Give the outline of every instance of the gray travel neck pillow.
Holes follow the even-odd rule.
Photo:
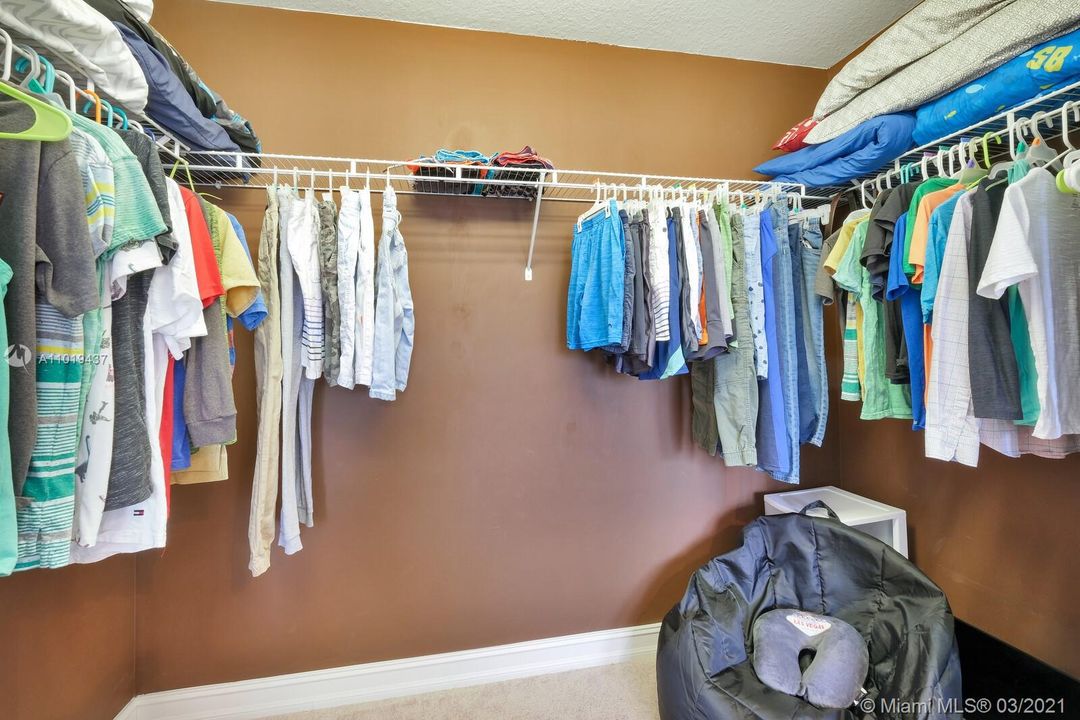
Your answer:
[[[753,667],[759,679],[770,688],[801,698],[818,707],[842,709],[851,706],[860,696],[869,667],[868,646],[854,627],[836,618],[804,612],[796,609],[776,609],[760,615],[753,625]],[[804,672],[799,658],[805,652],[813,656]]]

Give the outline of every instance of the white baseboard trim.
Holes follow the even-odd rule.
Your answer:
[[[256,720],[281,714],[340,706],[572,670],[620,662],[655,653],[660,623],[642,626],[594,632],[442,654],[350,666],[154,693],[135,697],[117,716],[115,720]]]
[[[138,697],[131,699],[121,710],[115,717],[114,720],[137,720],[136,709],[138,702]]]

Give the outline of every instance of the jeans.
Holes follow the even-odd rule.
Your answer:
[[[778,479],[783,479],[791,473],[791,455],[788,440],[784,410],[784,396],[779,366],[778,311],[775,287],[779,284],[777,256],[782,243],[778,243],[771,210],[767,206],[757,217],[759,222],[760,254],[764,310],[762,331],[767,337],[767,359],[771,370],[764,379],[759,374],[759,413],[756,428],[756,442],[758,461],[758,468]]]
[[[778,252],[774,260],[774,268],[779,281],[774,286],[777,309],[777,337],[780,344],[779,353],[784,418],[787,435],[787,448],[790,458],[790,471],[786,476],[776,478],[786,482],[797,483],[799,479],[800,460],[799,449],[800,422],[799,385],[798,318],[794,269],[795,259],[788,229],[788,209],[785,203],[773,203],[771,212],[777,239]]]
[[[373,370],[369,393],[372,398],[393,401],[397,392],[404,391],[407,384],[413,346],[414,328],[413,304],[408,274],[408,257],[403,237],[399,231],[401,216],[396,207],[396,193],[388,187],[383,196],[383,222],[378,254],[378,262],[376,278],[377,300],[375,307],[373,349]]]
[[[801,308],[803,332],[803,348],[808,372],[807,386],[814,410],[810,423],[801,424],[801,441],[820,446],[823,442],[828,417],[828,382],[824,351],[823,307],[822,298],[814,292],[814,283],[819,267],[823,239],[820,220],[812,217],[803,225],[800,249],[802,276],[802,299]],[[800,401],[804,389],[800,386]]]

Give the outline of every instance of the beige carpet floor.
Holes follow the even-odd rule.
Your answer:
[[[581,670],[350,706],[278,716],[269,720],[658,720],[654,657],[643,657],[629,662]]]

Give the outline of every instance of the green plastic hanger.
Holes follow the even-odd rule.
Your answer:
[[[0,132],[0,139],[10,139],[34,141],[59,141],[67,138],[72,133],[72,122],[66,113],[36,98],[9,84],[6,80],[10,77],[11,41],[5,32],[1,37],[5,42],[5,70],[3,79],[0,83],[0,93],[28,105],[33,111],[34,121],[28,129],[16,133]]]

